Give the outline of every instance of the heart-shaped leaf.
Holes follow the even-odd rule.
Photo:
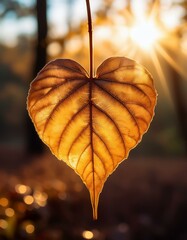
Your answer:
[[[57,158],[67,163],[81,178],[89,190],[93,209],[94,218],[97,218],[97,210],[99,195],[107,178],[123,160],[127,158],[130,150],[136,146],[140,141],[143,135],[147,130],[154,114],[154,109],[156,102],[156,93],[151,76],[145,69],[134,61],[123,57],[110,58],[103,62],[97,70],[96,77],[92,79],[88,76],[87,72],[77,62],[66,59],[59,59],[51,62],[44,67],[39,73],[34,81],[32,82],[28,98],[28,111],[38,133],[43,142],[48,145],[52,152]]]

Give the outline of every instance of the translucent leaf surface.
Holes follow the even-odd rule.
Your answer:
[[[28,98],[28,111],[38,133],[43,142],[48,145],[52,152],[57,158],[67,163],[81,178],[89,190],[93,209],[94,218],[97,218],[97,210],[99,195],[107,178],[123,160],[127,158],[130,150],[136,146],[140,141],[143,135],[147,130],[154,114],[154,109],[156,101],[156,92],[153,85],[153,81],[149,73],[141,66],[134,61],[123,57],[117,57],[108,59],[101,64],[97,70],[96,77],[91,80],[84,68],[74,61],[66,59],[59,59],[51,62],[44,67],[39,73],[34,81],[32,82]]]

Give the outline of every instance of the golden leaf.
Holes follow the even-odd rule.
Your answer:
[[[81,178],[89,190],[93,209],[93,216],[97,219],[97,210],[99,195],[107,178],[123,160],[127,158],[130,150],[136,146],[141,140],[142,136],[147,130],[154,114],[154,109],[156,102],[156,93],[151,76],[145,69],[134,61],[123,57],[114,57],[106,60],[98,67],[95,79],[90,79],[84,68],[74,61],[66,59],[59,59],[51,62],[42,69],[32,83],[28,98],[28,111],[38,133],[43,142],[48,145],[52,152],[57,158],[67,163]]]

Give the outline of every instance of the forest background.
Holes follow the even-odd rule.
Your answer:
[[[79,179],[72,171],[61,162],[57,161],[39,139],[35,132],[26,110],[26,100],[30,82],[34,79],[37,73],[48,61],[58,58],[71,58],[78,62],[88,70],[89,65],[88,56],[88,36],[85,1],[81,0],[45,0],[41,1],[27,0],[0,0],[0,7],[0,180],[0,216],[0,239],[62,239],[150,239],[187,239],[187,225],[185,218],[187,211],[187,93],[187,1],[173,0],[146,0],[142,1],[116,0],[91,1],[93,14],[94,36],[94,50],[95,68],[108,57],[115,56],[123,56],[135,59],[149,70],[153,76],[158,93],[158,101],[154,118],[149,130],[145,135],[141,143],[131,152],[128,160],[121,164],[114,174],[109,178],[101,196],[98,222],[92,222],[88,192]],[[11,209],[13,214],[7,214],[5,209]],[[29,195],[32,199],[30,203],[25,200]],[[28,226],[32,226],[32,231],[28,230]]]

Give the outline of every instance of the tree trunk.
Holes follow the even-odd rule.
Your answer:
[[[182,86],[181,82],[182,80],[180,76],[174,68],[171,68],[172,76],[172,82],[174,101],[178,118],[179,122],[180,131],[184,141],[184,146],[186,150],[186,155],[187,153],[187,111],[185,102],[185,98],[183,95]]]
[[[171,82],[172,92],[174,102],[178,120],[179,126],[179,131],[184,143],[185,153],[186,155],[187,153],[187,118],[186,99],[182,90],[182,83],[183,79],[182,78],[175,68],[168,63],[167,64],[171,74],[171,79],[170,77]],[[165,48],[165,49],[170,57],[171,56],[172,59],[177,59],[176,53],[172,52],[169,48]]]
[[[44,66],[46,64],[47,56],[46,50],[47,46],[47,29],[48,31],[47,22],[47,4],[46,0],[37,0],[36,3],[36,8],[37,28],[37,38],[35,61],[33,72],[33,78],[35,78],[37,74]],[[29,117],[27,119],[27,153],[32,155],[41,154],[43,153],[43,144],[41,140],[39,138]]]

